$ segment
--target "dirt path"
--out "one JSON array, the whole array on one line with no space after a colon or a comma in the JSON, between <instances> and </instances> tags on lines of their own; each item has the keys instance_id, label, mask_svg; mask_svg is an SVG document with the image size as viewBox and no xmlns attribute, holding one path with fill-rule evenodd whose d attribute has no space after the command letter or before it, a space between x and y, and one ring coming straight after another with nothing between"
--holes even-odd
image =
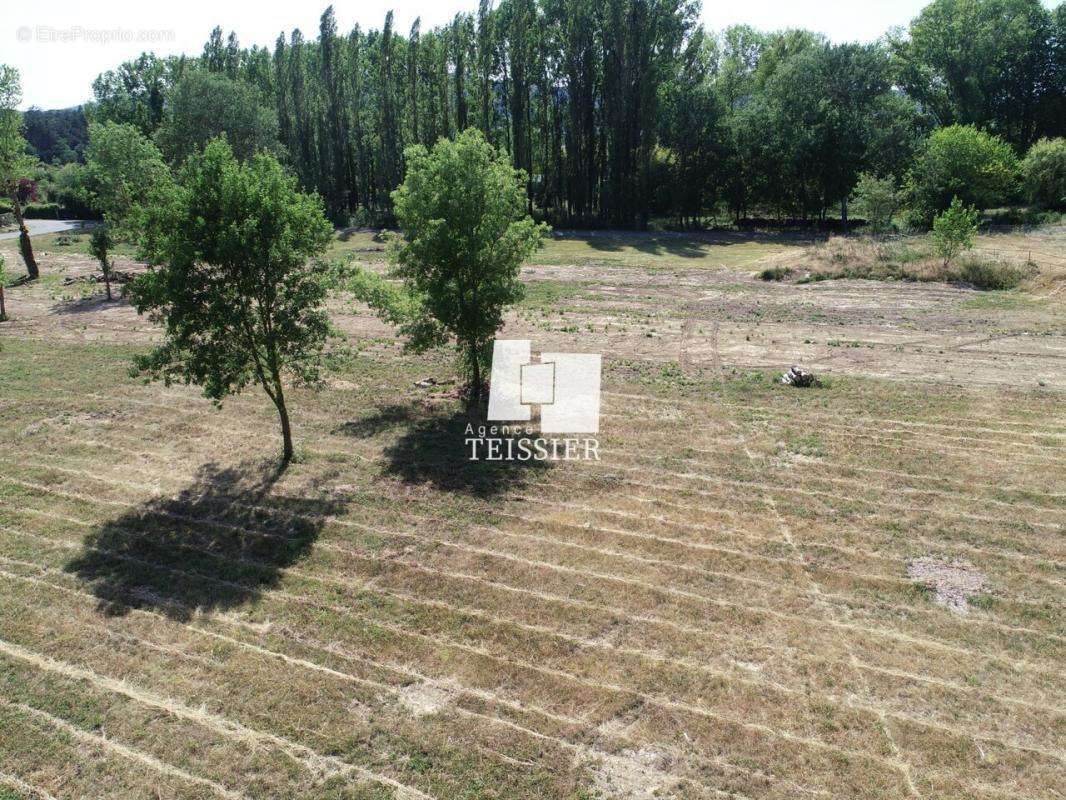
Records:
<instances>
[{"instance_id":1,"label":"dirt path","mask_svg":"<svg viewBox=\"0 0 1066 800\"><path fill-rule=\"evenodd\" d=\"M62 220L32 219L25 222L32 236L54 233L83 228L87 223L81 220ZM16 230L0 233L0 240L17 238L20 232Z\"/></svg>"}]
</instances>

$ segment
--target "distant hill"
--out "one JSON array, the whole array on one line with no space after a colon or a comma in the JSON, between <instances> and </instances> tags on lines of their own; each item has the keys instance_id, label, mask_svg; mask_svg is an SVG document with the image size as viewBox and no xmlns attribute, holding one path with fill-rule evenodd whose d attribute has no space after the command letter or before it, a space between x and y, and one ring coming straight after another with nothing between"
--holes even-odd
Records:
<instances>
[{"instance_id":1,"label":"distant hill","mask_svg":"<svg viewBox=\"0 0 1066 800\"><path fill-rule=\"evenodd\" d=\"M24 113L25 137L38 157L44 162L52 164L61 164L83 160L83 154L88 141L87 122L82 105L72 108L49 110L31 108Z\"/></svg>"}]
</instances>

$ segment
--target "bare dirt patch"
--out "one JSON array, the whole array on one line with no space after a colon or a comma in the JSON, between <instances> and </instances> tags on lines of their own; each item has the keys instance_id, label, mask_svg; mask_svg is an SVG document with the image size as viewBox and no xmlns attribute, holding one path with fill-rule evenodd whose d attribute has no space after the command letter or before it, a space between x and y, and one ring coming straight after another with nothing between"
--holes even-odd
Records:
<instances>
[{"instance_id":1,"label":"bare dirt patch","mask_svg":"<svg viewBox=\"0 0 1066 800\"><path fill-rule=\"evenodd\" d=\"M594 787L606 797L621 800L648 800L665 797L678 782L677 777L670 772L672 760L658 749L646 746L641 748L626 749L617 754L603 756L594 769Z\"/></svg>"},{"instance_id":2,"label":"bare dirt patch","mask_svg":"<svg viewBox=\"0 0 1066 800\"><path fill-rule=\"evenodd\" d=\"M444 710L454 702L456 691L450 687L436 683L423 682L408 685L399 691L399 702L407 711L417 717L428 716Z\"/></svg>"},{"instance_id":3,"label":"bare dirt patch","mask_svg":"<svg viewBox=\"0 0 1066 800\"><path fill-rule=\"evenodd\" d=\"M911 561L908 566L907 574L910 579L932 590L936 602L959 614L968 614L970 599L982 595L986 588L986 577L971 564L961 560L945 561L931 557L923 557Z\"/></svg>"}]
</instances>

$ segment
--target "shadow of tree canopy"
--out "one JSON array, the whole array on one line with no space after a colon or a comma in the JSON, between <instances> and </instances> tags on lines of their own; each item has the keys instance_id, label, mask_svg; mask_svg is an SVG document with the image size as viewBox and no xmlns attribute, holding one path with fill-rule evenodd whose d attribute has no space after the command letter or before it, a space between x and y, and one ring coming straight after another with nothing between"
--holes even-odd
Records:
<instances>
[{"instance_id":1,"label":"shadow of tree canopy","mask_svg":"<svg viewBox=\"0 0 1066 800\"><path fill-rule=\"evenodd\" d=\"M82 552L64 568L90 585L99 602L99 611L109 615L123 615L131 608L149 608L184 621L197 612L225 611L256 599L263 590L276 586L284 569L309 554L328 516L343 512L343 499L286 497L272 491L283 471L279 466L223 468L210 464L201 467L193 483L174 497L152 500L98 527L84 539Z\"/></svg>"},{"instance_id":2,"label":"shadow of tree canopy","mask_svg":"<svg viewBox=\"0 0 1066 800\"><path fill-rule=\"evenodd\" d=\"M618 252L627 247L649 255L667 255L685 258L701 258L707 256L712 248L742 244L801 244L824 240L825 236L812 233L739 231L687 232L663 231L651 233L647 232L610 231L567 236L586 241L590 248L603 252Z\"/></svg>"},{"instance_id":3,"label":"shadow of tree canopy","mask_svg":"<svg viewBox=\"0 0 1066 800\"><path fill-rule=\"evenodd\" d=\"M371 438L380 433L414 423L418 417L416 411L410 406L393 404L380 407L372 415L356 420L349 420L340 425L332 432L356 438Z\"/></svg>"},{"instance_id":4,"label":"shadow of tree canopy","mask_svg":"<svg viewBox=\"0 0 1066 800\"><path fill-rule=\"evenodd\" d=\"M103 295L104 289L103 283L98 284L101 294L88 296L72 300L60 301L53 306L50 313L54 315L69 315L90 313L107 308L112 308L127 304L120 294L122 285L116 282L111 286L115 295L114 299L109 300Z\"/></svg>"},{"instance_id":5,"label":"shadow of tree canopy","mask_svg":"<svg viewBox=\"0 0 1066 800\"><path fill-rule=\"evenodd\" d=\"M485 409L447 413L425 413L416 408L394 405L380 408L371 416L341 425L336 432L363 439L385 430L400 428L403 432L384 449L385 473L412 485L426 485L441 491L467 494L484 498L515 489L547 472L553 466L551 461L485 460L483 447L480 460L470 460L471 448L466 442L468 425L472 425L476 434L479 427L494 424L485 422ZM501 450L506 453L508 439L512 441L516 453L518 439L527 438L522 435L493 437L502 439Z\"/></svg>"}]
</instances>

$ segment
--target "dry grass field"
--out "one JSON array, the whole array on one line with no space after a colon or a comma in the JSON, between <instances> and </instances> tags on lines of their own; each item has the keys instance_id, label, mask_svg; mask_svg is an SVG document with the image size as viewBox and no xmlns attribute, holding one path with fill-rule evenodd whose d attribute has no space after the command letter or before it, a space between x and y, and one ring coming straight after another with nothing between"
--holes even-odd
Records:
<instances>
[{"instance_id":1,"label":"dry grass field","mask_svg":"<svg viewBox=\"0 0 1066 800\"><path fill-rule=\"evenodd\" d=\"M759 281L758 268L810 258L802 240L611 236L553 240L524 271L530 292L503 334L534 339L534 348L604 353L600 461L528 466L466 461L463 415L448 385L419 388L422 379L451 377L449 355L405 356L389 330L341 297L332 310L356 350L319 392L295 390L292 403L299 458L283 475L275 471L276 423L267 397L252 391L215 410L191 388L144 385L127 376L129 359L155 336L150 324L80 281L92 268L80 245L43 242L41 282L7 291L10 320L0 331L0 798L235 798L585 800L596 798L1061 798L1066 779L1066 528L1066 312L1057 257L1066 236L1055 231L1003 243L1048 253L1032 280L1016 290L990 293L942 283L836 280L805 284ZM790 363L803 363L828 378L822 388L792 389L773 380ZM338 240L336 251L378 264L382 253L369 233Z\"/></svg>"}]
</instances>

